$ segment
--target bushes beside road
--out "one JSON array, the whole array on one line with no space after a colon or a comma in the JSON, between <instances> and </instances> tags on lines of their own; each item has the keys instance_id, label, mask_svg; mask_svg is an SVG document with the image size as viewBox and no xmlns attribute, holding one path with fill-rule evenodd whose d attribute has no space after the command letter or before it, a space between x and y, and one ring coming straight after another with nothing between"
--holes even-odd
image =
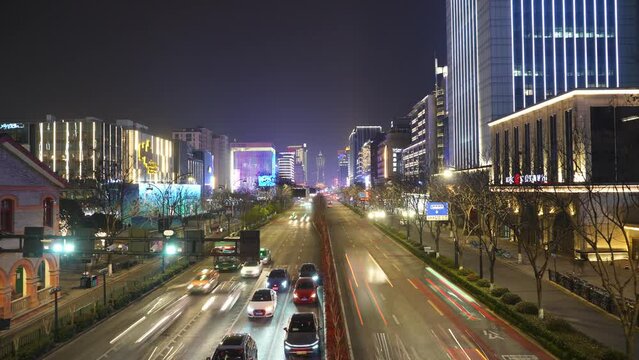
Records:
<instances>
[{"instance_id":1,"label":"bushes beside road","mask_svg":"<svg viewBox=\"0 0 639 360\"><path fill-rule=\"evenodd\" d=\"M563 319L546 314L546 318L542 320L532 313L536 314L537 305L526 302L522 302L519 296L510 292L506 289L496 288L490 290L487 281L480 279L475 273L465 269L460 270L455 268L453 261L443 256L437 258L432 254L427 254L416 244L408 241L402 236L382 224L374 223L375 226L428 265L465 290L486 306L493 312L531 337L551 353L561 359L625 359L625 355L609 348L573 328Z\"/></svg>"}]
</instances>

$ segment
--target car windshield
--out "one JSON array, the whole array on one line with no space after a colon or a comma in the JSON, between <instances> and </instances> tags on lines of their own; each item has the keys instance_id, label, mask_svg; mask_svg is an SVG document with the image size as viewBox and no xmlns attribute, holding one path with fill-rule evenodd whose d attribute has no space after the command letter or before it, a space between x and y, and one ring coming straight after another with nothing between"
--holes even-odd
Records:
<instances>
[{"instance_id":1,"label":"car windshield","mask_svg":"<svg viewBox=\"0 0 639 360\"><path fill-rule=\"evenodd\" d=\"M204 281L208 279L208 275L202 274L203 275L199 275L194 278L195 281Z\"/></svg>"},{"instance_id":2,"label":"car windshield","mask_svg":"<svg viewBox=\"0 0 639 360\"><path fill-rule=\"evenodd\" d=\"M315 326L314 321L311 317L307 319L295 319L291 321L288 331L291 332L295 333L302 332L315 332Z\"/></svg>"},{"instance_id":3,"label":"car windshield","mask_svg":"<svg viewBox=\"0 0 639 360\"><path fill-rule=\"evenodd\" d=\"M278 278L283 278L285 277L285 273L284 270L272 270L269 275L269 278L273 279Z\"/></svg>"},{"instance_id":4,"label":"car windshield","mask_svg":"<svg viewBox=\"0 0 639 360\"><path fill-rule=\"evenodd\" d=\"M300 273L304 274L305 273L315 273L316 271L315 267L312 265L303 265L300 269Z\"/></svg>"},{"instance_id":5,"label":"car windshield","mask_svg":"<svg viewBox=\"0 0 639 360\"><path fill-rule=\"evenodd\" d=\"M311 281L298 281L296 287L298 289L313 289L314 287L314 283Z\"/></svg>"},{"instance_id":6,"label":"car windshield","mask_svg":"<svg viewBox=\"0 0 639 360\"><path fill-rule=\"evenodd\" d=\"M218 352L217 350L213 359L216 360L242 360L243 351L241 350L219 350Z\"/></svg>"},{"instance_id":7,"label":"car windshield","mask_svg":"<svg viewBox=\"0 0 639 360\"><path fill-rule=\"evenodd\" d=\"M258 262L247 262L245 265L245 266L250 267L257 267L261 264Z\"/></svg>"},{"instance_id":8,"label":"car windshield","mask_svg":"<svg viewBox=\"0 0 639 360\"><path fill-rule=\"evenodd\" d=\"M251 300L252 301L270 301L272 300L270 291L264 290L260 290L255 292Z\"/></svg>"}]
</instances>

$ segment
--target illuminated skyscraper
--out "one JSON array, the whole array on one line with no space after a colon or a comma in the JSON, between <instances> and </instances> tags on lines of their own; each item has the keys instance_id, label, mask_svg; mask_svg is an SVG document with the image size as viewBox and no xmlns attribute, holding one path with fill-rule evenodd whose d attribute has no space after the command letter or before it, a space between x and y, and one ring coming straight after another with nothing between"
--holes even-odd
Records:
<instances>
[{"instance_id":1,"label":"illuminated skyscraper","mask_svg":"<svg viewBox=\"0 0 639 360\"><path fill-rule=\"evenodd\" d=\"M279 152L277 160L278 174L278 178L284 180L288 181L293 182L295 177L294 171L295 157L295 152Z\"/></svg>"},{"instance_id":2,"label":"illuminated skyscraper","mask_svg":"<svg viewBox=\"0 0 639 360\"><path fill-rule=\"evenodd\" d=\"M316 175L317 173L316 183L325 183L325 158L320 150L316 158Z\"/></svg>"},{"instance_id":3,"label":"illuminated skyscraper","mask_svg":"<svg viewBox=\"0 0 639 360\"><path fill-rule=\"evenodd\" d=\"M348 170L349 184L353 184L356 180L363 181L363 179L357 179L358 174L357 169L357 160L361 149L365 142L374 138L375 135L382 132L381 126L356 126L349 136L349 147L350 149L348 161Z\"/></svg>"},{"instance_id":4,"label":"illuminated skyscraper","mask_svg":"<svg viewBox=\"0 0 639 360\"><path fill-rule=\"evenodd\" d=\"M292 152L295 154L294 175L294 182L298 185L302 186L306 186L308 182L308 150L305 143L301 145L291 145L287 147L287 152Z\"/></svg>"},{"instance_id":5,"label":"illuminated skyscraper","mask_svg":"<svg viewBox=\"0 0 639 360\"><path fill-rule=\"evenodd\" d=\"M489 164L490 135L487 124L496 119L576 88L609 87L625 87L639 85L639 65L637 61L637 0L538 0L534 1L502 0L481 1L473 0L447 0L447 30L450 152L451 165L459 170Z\"/></svg>"},{"instance_id":6,"label":"illuminated skyscraper","mask_svg":"<svg viewBox=\"0 0 639 360\"><path fill-rule=\"evenodd\" d=\"M231 191L236 191L239 189L252 190L259 186L261 187L274 185L276 174L276 152L271 143L232 143L230 146L231 161L230 168Z\"/></svg>"}]
</instances>

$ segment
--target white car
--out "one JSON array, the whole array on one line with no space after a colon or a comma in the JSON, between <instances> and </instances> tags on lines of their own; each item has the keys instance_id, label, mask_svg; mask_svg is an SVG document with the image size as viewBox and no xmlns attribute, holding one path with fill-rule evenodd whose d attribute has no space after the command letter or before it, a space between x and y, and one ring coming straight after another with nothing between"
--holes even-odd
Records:
<instances>
[{"instance_id":1,"label":"white car","mask_svg":"<svg viewBox=\"0 0 639 360\"><path fill-rule=\"evenodd\" d=\"M271 289L266 288L262 288L255 291L247 307L247 313L249 318L266 317L272 317L274 313L277 306L277 295L275 291Z\"/></svg>"},{"instance_id":2,"label":"white car","mask_svg":"<svg viewBox=\"0 0 639 360\"><path fill-rule=\"evenodd\" d=\"M260 276L263 269L263 265L262 265L261 261L250 261L244 263L241 270L241 276L244 277L258 277Z\"/></svg>"}]
</instances>

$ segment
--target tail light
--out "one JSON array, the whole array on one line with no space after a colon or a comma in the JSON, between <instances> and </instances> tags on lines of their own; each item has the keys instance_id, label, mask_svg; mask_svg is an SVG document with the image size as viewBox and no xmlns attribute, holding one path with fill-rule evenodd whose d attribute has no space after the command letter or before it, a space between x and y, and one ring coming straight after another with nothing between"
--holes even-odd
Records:
<instances>
[{"instance_id":1,"label":"tail light","mask_svg":"<svg viewBox=\"0 0 639 360\"><path fill-rule=\"evenodd\" d=\"M295 297L293 298L298 298L298 294L296 293L295 292L293 296Z\"/></svg>"},{"instance_id":2,"label":"tail light","mask_svg":"<svg viewBox=\"0 0 639 360\"><path fill-rule=\"evenodd\" d=\"M311 298L315 298L316 297L316 293L315 292L311 294Z\"/></svg>"}]
</instances>

